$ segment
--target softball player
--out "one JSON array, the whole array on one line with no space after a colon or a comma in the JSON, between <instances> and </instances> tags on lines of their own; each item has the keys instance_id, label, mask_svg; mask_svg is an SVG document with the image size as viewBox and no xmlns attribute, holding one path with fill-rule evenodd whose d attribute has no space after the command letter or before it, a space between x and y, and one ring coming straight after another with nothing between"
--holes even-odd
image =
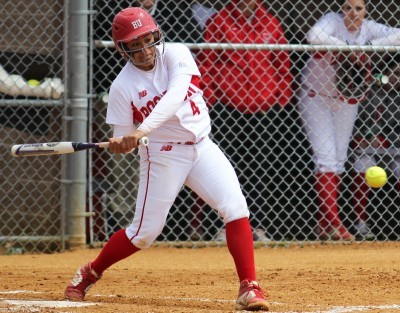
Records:
<instances>
[{"instance_id":1,"label":"softball player","mask_svg":"<svg viewBox=\"0 0 400 313\"><path fill-rule=\"evenodd\" d=\"M72 300L83 300L88 289L101 278L104 271L112 265L142 249L148 249L162 231L169 211L183 184L192 189L207 203L218 211L226 224L227 242L228 248L234 260L240 284L236 306L237 310L268 310L269 306L265 293L256 281L252 231L248 220L249 212L236 175L233 168L223 153L208 137L210 130L210 120L207 107L199 87L200 73L189 50L183 44L164 44L161 31L147 12L139 8L128 8L121 11L115 16L112 26L113 41L120 54L128 61L111 86L106 122L114 127L114 138L110 139L110 152L115 153L128 153L137 147L138 140L144 136L149 136L150 144L146 147L139 147L140 163L140 180L134 219L128 227L117 232L113 235L95 260L79 268L65 291L65 298ZM141 125L135 130L136 123Z\"/></svg>"},{"instance_id":2,"label":"softball player","mask_svg":"<svg viewBox=\"0 0 400 313\"><path fill-rule=\"evenodd\" d=\"M340 96L336 87L336 70L339 65L334 52L314 53L308 61L303 72L300 100L300 112L307 135L313 149L315 166L315 187L319 202L319 226L317 230L320 239L345 240L350 240L354 239L342 223L338 214L337 201L338 188L343 171L349 145L358 109L360 99L347 99ZM367 13L367 5L365 0L341 0L342 13L329 13L322 17L311 29L307 34L308 43L321 45L325 44L330 45L364 45L369 42L373 45L400 45L400 29L386 26L365 18ZM350 60L355 56L351 55Z\"/></svg>"}]
</instances>

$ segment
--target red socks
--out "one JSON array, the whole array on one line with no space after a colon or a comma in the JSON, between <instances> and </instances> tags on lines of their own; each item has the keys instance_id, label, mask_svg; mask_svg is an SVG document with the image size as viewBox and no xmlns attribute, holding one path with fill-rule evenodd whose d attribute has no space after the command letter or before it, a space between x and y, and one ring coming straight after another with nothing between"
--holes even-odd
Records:
<instances>
[{"instance_id":1,"label":"red socks","mask_svg":"<svg viewBox=\"0 0 400 313\"><path fill-rule=\"evenodd\" d=\"M352 186L353 198L354 212L356 215L356 220L359 221L365 221L366 219L366 214L365 209L367 204L369 191L370 190L368 186L365 181L364 175L359 173L358 173L353 176L353 182Z\"/></svg>"},{"instance_id":2,"label":"red socks","mask_svg":"<svg viewBox=\"0 0 400 313\"><path fill-rule=\"evenodd\" d=\"M333 173L317 173L315 177L316 177L315 189L316 189L318 195L319 213L319 218L320 226L324 228L331 226L336 227L342 224L341 223L338 213L337 202L338 189L340 178L337 174Z\"/></svg>"},{"instance_id":3,"label":"red socks","mask_svg":"<svg viewBox=\"0 0 400 313\"><path fill-rule=\"evenodd\" d=\"M91 267L98 275L102 275L103 272L108 268L119 261L128 257L136 252L140 250L140 249L133 245L129 240L125 233L125 229L121 229L112 235L95 260L91 263Z\"/></svg>"},{"instance_id":4,"label":"red socks","mask_svg":"<svg viewBox=\"0 0 400 313\"><path fill-rule=\"evenodd\" d=\"M237 273L239 277L240 282L247 279L252 281L256 279L255 269L254 252L253 236L250 224L248 218L243 218L241 219L232 221L226 224L226 235L227 245L230 252L234 260L236 267Z\"/></svg>"},{"instance_id":5,"label":"red socks","mask_svg":"<svg viewBox=\"0 0 400 313\"><path fill-rule=\"evenodd\" d=\"M234 260L240 281L247 279L252 281L256 279L255 271L254 252L253 237L251 227L248 218L243 218L226 224L226 235L228 248ZM108 268L119 261L126 258L140 250L130 242L125 233L125 229L121 229L114 234L103 248L98 256L91 264L92 269L99 275L101 275Z\"/></svg>"},{"instance_id":6,"label":"red socks","mask_svg":"<svg viewBox=\"0 0 400 313\"><path fill-rule=\"evenodd\" d=\"M252 281L256 280L255 269L254 254L253 237L251 227L248 218L243 218L226 224L226 235L228 248L234 260L240 281L247 279ZM98 256L91 264L92 269L99 275L101 275L108 268L119 261L126 258L140 250L130 242L125 233L125 229L122 229L113 234Z\"/></svg>"}]
</instances>

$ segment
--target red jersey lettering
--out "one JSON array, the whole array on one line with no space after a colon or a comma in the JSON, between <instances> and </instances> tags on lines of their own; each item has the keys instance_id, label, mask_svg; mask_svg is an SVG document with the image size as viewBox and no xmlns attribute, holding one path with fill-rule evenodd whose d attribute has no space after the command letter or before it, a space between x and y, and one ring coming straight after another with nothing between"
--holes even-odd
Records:
<instances>
[{"instance_id":1,"label":"red jersey lettering","mask_svg":"<svg viewBox=\"0 0 400 313\"><path fill-rule=\"evenodd\" d=\"M199 108L194 101L190 100L190 102L192 110L193 116L197 114L201 115L200 114L200 110Z\"/></svg>"},{"instance_id":2,"label":"red jersey lettering","mask_svg":"<svg viewBox=\"0 0 400 313\"><path fill-rule=\"evenodd\" d=\"M133 102L131 102L131 107L133 111L133 124L135 124L137 122L142 123L143 121L143 117L139 110L136 108Z\"/></svg>"}]
</instances>

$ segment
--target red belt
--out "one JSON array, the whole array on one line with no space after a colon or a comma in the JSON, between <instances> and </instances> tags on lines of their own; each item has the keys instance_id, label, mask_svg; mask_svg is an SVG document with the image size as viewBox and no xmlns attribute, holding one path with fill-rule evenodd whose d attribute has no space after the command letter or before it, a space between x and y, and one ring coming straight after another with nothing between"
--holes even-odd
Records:
<instances>
[{"instance_id":1,"label":"red belt","mask_svg":"<svg viewBox=\"0 0 400 313\"><path fill-rule=\"evenodd\" d=\"M196 142L189 141L183 142L170 142L173 144L188 145L194 145L198 143L204 139L204 137L202 138Z\"/></svg>"},{"instance_id":2,"label":"red belt","mask_svg":"<svg viewBox=\"0 0 400 313\"><path fill-rule=\"evenodd\" d=\"M323 51L319 52L314 52L313 57L317 59L320 59L324 57L328 52L326 51Z\"/></svg>"},{"instance_id":3,"label":"red belt","mask_svg":"<svg viewBox=\"0 0 400 313\"><path fill-rule=\"evenodd\" d=\"M346 102L351 105L352 105L358 104L362 102L367 98L365 97L361 99L352 98L346 99L345 97L341 96L339 96L339 99L344 102Z\"/></svg>"},{"instance_id":4,"label":"red belt","mask_svg":"<svg viewBox=\"0 0 400 313\"><path fill-rule=\"evenodd\" d=\"M310 90L308 94L309 97L312 98L316 96L317 94L323 97L326 97L334 99L338 99L343 102L347 102L348 104L353 105L358 104L364 101L368 97L364 97L360 99L354 98L348 98L348 99L342 96L335 96L327 95L315 92L314 90Z\"/></svg>"}]
</instances>

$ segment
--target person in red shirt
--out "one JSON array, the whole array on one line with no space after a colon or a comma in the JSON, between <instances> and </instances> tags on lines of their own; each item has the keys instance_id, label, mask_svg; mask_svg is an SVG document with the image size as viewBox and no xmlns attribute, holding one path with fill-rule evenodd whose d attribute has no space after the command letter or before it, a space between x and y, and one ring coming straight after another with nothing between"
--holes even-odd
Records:
<instances>
[{"instance_id":1,"label":"person in red shirt","mask_svg":"<svg viewBox=\"0 0 400 313\"><path fill-rule=\"evenodd\" d=\"M288 103L292 95L291 83L293 78L290 69L291 64L288 51L276 51L256 49L248 50L224 49L220 50L205 50L199 56L200 66L202 73L202 80L205 90L205 95L211 105L215 103L217 99L225 104L246 114L264 112L278 103L283 106ZM205 41L211 43L256 44L288 44L277 18L268 12L259 0L232 0L232 2L212 17L207 23L204 35Z\"/></svg>"},{"instance_id":2,"label":"person in red shirt","mask_svg":"<svg viewBox=\"0 0 400 313\"><path fill-rule=\"evenodd\" d=\"M200 81L207 103L211 106L210 113L214 130L214 138L223 150L228 151L237 172L249 205L249 210L253 212L252 225L258 236L266 237L256 227L264 228L257 222L266 218L265 204L271 196L267 190L267 185L270 180L269 169L273 170L271 159L274 147L283 135L277 132L277 127L273 125L280 121L278 115L281 107L288 104L292 95L292 75L290 70L291 64L288 51L281 50L255 49L207 49L198 53L197 59L202 76ZM288 44L279 20L268 12L259 0L233 0L207 21L204 36L205 42L212 43L247 44Z\"/></svg>"}]
</instances>

